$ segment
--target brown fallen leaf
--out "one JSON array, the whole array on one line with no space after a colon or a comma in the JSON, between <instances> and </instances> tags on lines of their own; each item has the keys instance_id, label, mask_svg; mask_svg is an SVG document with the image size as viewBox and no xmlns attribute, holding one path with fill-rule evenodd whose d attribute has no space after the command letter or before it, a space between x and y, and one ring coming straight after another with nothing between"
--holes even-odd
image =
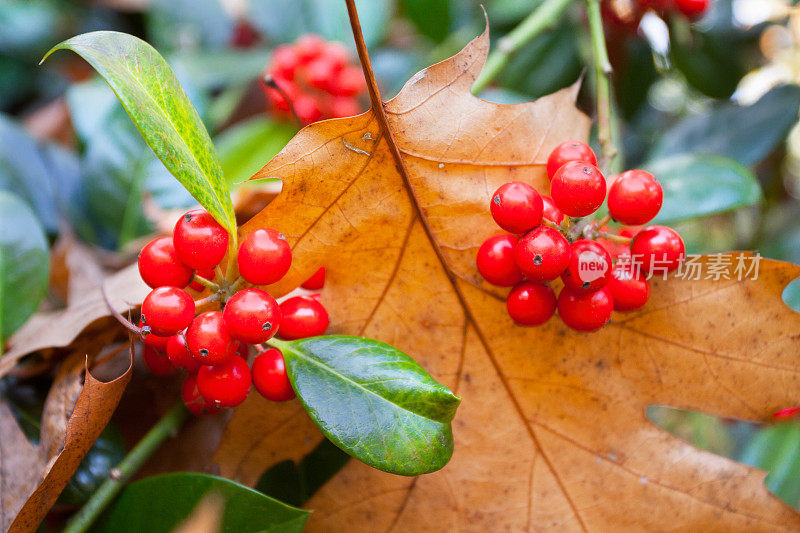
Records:
<instances>
[{"instance_id":1,"label":"brown fallen leaf","mask_svg":"<svg viewBox=\"0 0 800 533\"><path fill-rule=\"evenodd\" d=\"M62 228L60 234L51 251L51 262L49 290L63 302L78 301L83 298L85 294L100 286L106 276L96 256L89 247L77 239L73 232L68 228Z\"/></svg>"},{"instance_id":2,"label":"brown fallen leaf","mask_svg":"<svg viewBox=\"0 0 800 533\"><path fill-rule=\"evenodd\" d=\"M48 395L43 412L39 447L27 441L6 404L0 401L0 530L12 532L35 531L77 469L81 461L110 420L130 379L130 367L120 376L109 382L100 382L88 371L86 354L77 353L63 361Z\"/></svg>"},{"instance_id":3,"label":"brown fallen leaf","mask_svg":"<svg viewBox=\"0 0 800 533\"><path fill-rule=\"evenodd\" d=\"M0 360L0 378L4 376L25 356L38 350L71 347L81 336L88 337L99 331L106 337L111 328L120 328L110 316L99 286L83 292L80 296L71 297L67 308L59 311L39 312L29 319L9 340L9 350ZM114 308L123 313L141 304L149 289L140 279L137 265L133 264L110 276L104 280ZM99 350L105 343L100 343L96 346Z\"/></svg>"},{"instance_id":4,"label":"brown fallen leaf","mask_svg":"<svg viewBox=\"0 0 800 533\"><path fill-rule=\"evenodd\" d=\"M756 281L655 281L648 306L636 313L614 316L612 324L596 334L574 333L557 320L538 328L517 328L505 313L504 292L482 282L473 261L482 240L499 231L489 216L488 201L494 189L508 180L523 180L547 192L544 164L548 152L560 141L587 137L589 120L574 108L576 86L526 104L502 105L471 97L470 88L486 58L489 44L486 32L453 57L414 75L397 97L358 117L317 123L302 130L256 177L276 176L285 180L282 194L241 230L243 235L259 227L275 227L287 236L293 250L292 271L273 291L281 295L324 264L328 272L323 298L333 318L332 331L376 338L400 347L464 399L454 421L455 455L442 471L413 479L384 474L353 460L309 502L311 531L594 530L740 530L769 531L800 528L800 516L765 489L762 472L694 448L653 425L644 414L648 404L662 404L751 420L766 420L775 409L795 404L800 386L800 317L783 304L780 294L787 283L800 275L800 267L764 260ZM253 399L235 411L215 458L222 474L252 484L272 463L297 454L314 432L295 408L266 407Z\"/></svg>"}]
</instances>

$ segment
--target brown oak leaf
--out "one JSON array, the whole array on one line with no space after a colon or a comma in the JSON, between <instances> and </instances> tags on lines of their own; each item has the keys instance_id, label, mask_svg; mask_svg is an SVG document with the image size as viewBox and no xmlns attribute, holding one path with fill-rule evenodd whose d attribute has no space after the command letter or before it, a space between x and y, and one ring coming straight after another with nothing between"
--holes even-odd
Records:
<instances>
[{"instance_id":1,"label":"brown oak leaf","mask_svg":"<svg viewBox=\"0 0 800 533\"><path fill-rule=\"evenodd\" d=\"M86 454L110 420L130 379L130 364L123 374L108 382L99 381L88 371L86 353L76 352L62 363L46 400L42 417L39 446L35 446L29 442L17 424L7 404L0 401L0 530L12 532L34 532L53 505ZM131 351L129 364L133 360Z\"/></svg>"},{"instance_id":2,"label":"brown oak leaf","mask_svg":"<svg viewBox=\"0 0 800 533\"><path fill-rule=\"evenodd\" d=\"M302 130L256 177L278 176L285 181L280 195L241 230L243 235L259 227L273 227L285 234L293 249L294 265L285 280L269 290L282 295L324 264L329 276L322 297L333 318L331 332L361 335L386 341L409 353L464 399L454 421L455 455L442 471L412 479L382 473L353 460L311 500L310 530L348 531L655 530L739 530L770 531L800 528L800 516L765 489L763 472L691 447L651 423L644 412L649 405L662 404L751 420L766 420L775 409L796 404L800 383L800 317L781 302L781 289L800 274L800 267L764 260L757 280L654 281L650 303L637 313L615 314L611 324L596 334L572 333L557 318L538 328L517 328L505 313L504 293L482 282L473 261L481 241L498 231L488 212L490 194L505 181L524 180L547 192L544 163L549 150L566 139L586 138L590 121L574 107L576 86L522 105L501 105L473 97L469 91L486 58L489 42L486 32L453 57L416 74L394 99L384 104L374 97L372 111L357 117L317 123ZM321 437L297 405L276 406L254 397L236 410L214 458L222 474L252 484L272 463L307 452Z\"/></svg>"}]
</instances>

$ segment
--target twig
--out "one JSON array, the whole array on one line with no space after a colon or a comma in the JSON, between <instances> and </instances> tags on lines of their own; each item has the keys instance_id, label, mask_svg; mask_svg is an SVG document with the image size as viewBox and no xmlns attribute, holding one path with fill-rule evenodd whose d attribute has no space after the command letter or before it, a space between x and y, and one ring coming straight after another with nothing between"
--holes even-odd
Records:
<instances>
[{"instance_id":1,"label":"twig","mask_svg":"<svg viewBox=\"0 0 800 533\"><path fill-rule=\"evenodd\" d=\"M490 84L509 62L512 56L525 45L556 23L563 12L573 0L545 0L524 19L519 25L498 41L497 47L489 56L481 72L472 87L472 94L478 94Z\"/></svg>"},{"instance_id":2,"label":"twig","mask_svg":"<svg viewBox=\"0 0 800 533\"><path fill-rule=\"evenodd\" d=\"M82 533L89 530L92 525L107 507L152 454L166 439L175 434L188 416L188 412L181 401L178 401L148 432L117 466L112 471L108 479L98 488L79 512L73 516L61 533Z\"/></svg>"},{"instance_id":3,"label":"twig","mask_svg":"<svg viewBox=\"0 0 800 533\"><path fill-rule=\"evenodd\" d=\"M143 330L125 318L113 307L107 294L105 284L101 283L101 293L108 309L118 322L119 322L129 330L134 333L141 336L143 334ZM145 334L149 334L149 328L148 328Z\"/></svg>"},{"instance_id":4,"label":"twig","mask_svg":"<svg viewBox=\"0 0 800 533\"><path fill-rule=\"evenodd\" d=\"M212 281L206 279L196 273L194 276L193 281L197 282L214 292L220 291L220 286Z\"/></svg>"},{"instance_id":5,"label":"twig","mask_svg":"<svg viewBox=\"0 0 800 533\"><path fill-rule=\"evenodd\" d=\"M278 84L271 74L268 73L263 75L262 80L265 85L279 92L279 93L287 102L293 116L302 129L306 125L300 118L294 106L292 99L288 95Z\"/></svg>"},{"instance_id":6,"label":"twig","mask_svg":"<svg viewBox=\"0 0 800 533\"><path fill-rule=\"evenodd\" d=\"M613 219L609 213L602 218L598 221L596 223L596 227L599 228L610 223Z\"/></svg>"},{"instance_id":7,"label":"twig","mask_svg":"<svg viewBox=\"0 0 800 533\"><path fill-rule=\"evenodd\" d=\"M608 233L604 232L597 232L597 236L611 241L620 243L629 244L632 240L632 238Z\"/></svg>"},{"instance_id":8,"label":"twig","mask_svg":"<svg viewBox=\"0 0 800 533\"><path fill-rule=\"evenodd\" d=\"M600 163L601 170L608 171L617 155L617 149L614 143L612 129L612 112L610 78L613 71L608 56L605 39L600 4L600 0L586 0L590 31L592 52L595 66L596 79L598 127L598 138L602 151Z\"/></svg>"}]
</instances>

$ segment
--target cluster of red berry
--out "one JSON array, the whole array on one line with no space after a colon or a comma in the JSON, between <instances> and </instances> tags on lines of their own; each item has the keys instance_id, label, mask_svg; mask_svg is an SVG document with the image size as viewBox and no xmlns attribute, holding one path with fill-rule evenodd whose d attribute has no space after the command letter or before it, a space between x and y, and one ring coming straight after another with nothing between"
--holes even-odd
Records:
<instances>
[{"instance_id":1,"label":"cluster of red berry","mask_svg":"<svg viewBox=\"0 0 800 533\"><path fill-rule=\"evenodd\" d=\"M602 4L605 19L617 27L627 31L634 32L645 13L652 11L663 17L673 13L677 13L690 20L696 20L703 16L708 10L711 4L711 0L604 0Z\"/></svg>"},{"instance_id":2,"label":"cluster of red berry","mask_svg":"<svg viewBox=\"0 0 800 533\"><path fill-rule=\"evenodd\" d=\"M225 229L206 210L189 211L178 220L172 237L159 237L144 246L138 258L139 273L151 290L142 303L139 323L144 345L144 361L153 374L165 376L179 367L189 373L183 385L183 400L194 414L204 414L221 407L235 407L247 398L252 384L266 399L284 401L294 398L281 351L273 348L267 349L262 345L275 335L290 340L324 334L329 322L327 311L318 300L318 295L292 297L279 304L269 293L257 287L243 288L246 284L267 285L277 282L288 272L292 259L290 247L282 235L274 229L263 228L248 234L239 247L236 259L240 278L229 285L218 266L227 252L229 237ZM218 304L221 309L202 312L196 316L196 303L186 287L199 292L209 287L213 292L202 303ZM319 289L323 286L325 273L323 268L303 285ZM248 345L255 345L258 352L250 369Z\"/></svg>"},{"instance_id":3,"label":"cluster of red berry","mask_svg":"<svg viewBox=\"0 0 800 533\"><path fill-rule=\"evenodd\" d=\"M352 63L346 48L339 43L326 41L316 35L310 34L300 38L292 45L282 45L275 48L263 87L275 111L285 115L293 111L303 123L307 124L326 118L350 117L359 114L363 109L358 97L365 93L366 85L361 69Z\"/></svg>"},{"instance_id":4,"label":"cluster of red berry","mask_svg":"<svg viewBox=\"0 0 800 533\"><path fill-rule=\"evenodd\" d=\"M557 310L561 319L570 328L581 331L595 331L610 321L612 311L630 311L643 307L649 296L648 276L658 272L665 273L676 269L684 258L684 243L675 230L662 226L653 226L638 230L632 238L605 232L605 222L612 220L628 226L639 226L652 220L659 213L663 198L662 188L653 175L641 170L630 170L618 176L608 190L607 204L609 212L607 219L599 221L582 218L595 213L606 199L607 186L605 178L598 168L595 154L587 144L570 140L556 147L548 158L546 169L550 181L551 197L542 196L531 186L522 182L509 182L497 189L490 202L491 213L496 223L511 234L494 235L484 242L477 254L477 266L480 273L488 282L501 287L513 287L507 298L507 312L518 325L535 326L547 322ZM549 283L560 277L564 286L557 298ZM617 249L608 250L604 244L629 243L626 254Z\"/></svg>"}]
</instances>

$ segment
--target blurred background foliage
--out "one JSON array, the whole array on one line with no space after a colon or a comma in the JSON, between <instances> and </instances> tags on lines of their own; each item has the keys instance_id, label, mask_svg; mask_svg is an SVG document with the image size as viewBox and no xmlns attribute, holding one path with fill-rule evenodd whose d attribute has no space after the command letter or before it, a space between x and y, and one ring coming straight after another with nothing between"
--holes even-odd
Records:
<instances>
[{"instance_id":1,"label":"blurred background foliage","mask_svg":"<svg viewBox=\"0 0 800 533\"><path fill-rule=\"evenodd\" d=\"M68 230L102 253L112 267L132 260L140 238L155 230L156 213L193 204L191 198L148 149L108 87L74 54L56 54L43 69L36 64L51 46L78 33L100 29L125 31L146 39L166 57L212 133L229 183L236 188L283 147L299 128L273 115L258 82L275 46L312 32L353 47L342 0L0 0L0 189L4 203L35 216L3 219L5 225L24 224L23 242L0 239L0 257L10 257L14 248L31 251L13 259L17 268L35 268L35 262L48 261L41 235L51 244ZM606 34L614 73L619 156L616 171L637 167L651 169L664 183L666 198L660 220L674 225L684 237L690 254L752 248L764 256L800 264L800 125L800 12L790 0L715 0L709 13L693 24L682 17L646 15L639 27L609 22ZM357 2L377 76L388 99L418 70L453 54L484 29L483 4L490 22L493 47L544 0L365 0ZM769 470L768 487L793 506L800 504L800 425L792 418L763 426L653 405L648 412L653 421L696 446ZM513 102L534 99L585 78L579 105L592 115L591 53L583 3L575 0L555 24L522 46L480 96L494 101ZM340 451L325 445L301 463L276 465L258 484L261 490L298 505L343 462ZM95 447L62 500L66 504L79 504L124 452L113 425ZM46 388L40 384L5 380L0 390L15 407L22 426L34 430ZM785 294L786 301L800 310L800 285L796 282ZM5 313L0 312L0 326L25 319ZM64 303L50 295L43 305L52 307ZM11 333L2 329L0 340Z\"/></svg>"}]
</instances>

